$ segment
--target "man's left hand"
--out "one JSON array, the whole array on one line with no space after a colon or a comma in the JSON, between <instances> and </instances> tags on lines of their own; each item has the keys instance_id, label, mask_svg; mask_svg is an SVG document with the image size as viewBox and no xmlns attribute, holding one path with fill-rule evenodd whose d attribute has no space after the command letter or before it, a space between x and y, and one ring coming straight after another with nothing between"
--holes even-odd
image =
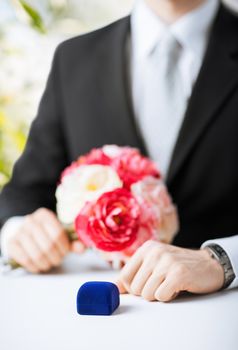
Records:
<instances>
[{"instance_id":1,"label":"man's left hand","mask_svg":"<svg viewBox=\"0 0 238 350\"><path fill-rule=\"evenodd\" d=\"M197 250L186 249L153 241L146 241L129 260L120 273L117 284L121 293L127 292L142 297L147 300L151 301L156 300L166 302L170 301L176 297L181 291L186 291L199 294L215 292L222 288L224 281L224 272L222 267L217 260L213 259L205 249Z\"/></svg>"}]
</instances>

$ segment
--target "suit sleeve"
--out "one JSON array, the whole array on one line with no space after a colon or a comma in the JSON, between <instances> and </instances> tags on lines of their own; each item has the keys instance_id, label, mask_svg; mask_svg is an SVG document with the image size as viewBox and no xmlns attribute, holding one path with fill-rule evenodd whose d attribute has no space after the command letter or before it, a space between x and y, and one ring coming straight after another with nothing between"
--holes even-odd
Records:
<instances>
[{"instance_id":1,"label":"suit sleeve","mask_svg":"<svg viewBox=\"0 0 238 350\"><path fill-rule=\"evenodd\" d=\"M5 186L0 195L0 228L9 217L18 216L29 214L40 207L45 207L55 211L55 191L57 182L61 172L67 163L67 154L64 139L62 124L62 115L63 107L60 92L60 75L58 67L59 65L59 53L60 49L58 48L55 53L52 66L44 92L39 106L37 115L31 126L26 146L22 155L16 163L14 167L12 177L9 183Z\"/></svg>"}]
</instances>

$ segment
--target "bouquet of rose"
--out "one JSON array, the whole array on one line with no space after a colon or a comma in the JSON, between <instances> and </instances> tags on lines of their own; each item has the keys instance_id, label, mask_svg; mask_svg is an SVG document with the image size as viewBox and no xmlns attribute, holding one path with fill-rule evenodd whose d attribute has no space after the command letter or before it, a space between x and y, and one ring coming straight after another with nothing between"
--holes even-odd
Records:
<instances>
[{"instance_id":1,"label":"bouquet of rose","mask_svg":"<svg viewBox=\"0 0 238 350\"><path fill-rule=\"evenodd\" d=\"M166 187L154 162L140 154L138 150L130 147L119 147L112 144L98 149L94 149L88 154L80 157L63 171L56 193L58 218L67 230L71 239L79 239L87 248L94 248L103 253L103 257L111 261L115 259L124 260L133 254L139 246L149 239L170 243L177 232L179 226L176 208L173 204Z\"/></svg>"}]
</instances>

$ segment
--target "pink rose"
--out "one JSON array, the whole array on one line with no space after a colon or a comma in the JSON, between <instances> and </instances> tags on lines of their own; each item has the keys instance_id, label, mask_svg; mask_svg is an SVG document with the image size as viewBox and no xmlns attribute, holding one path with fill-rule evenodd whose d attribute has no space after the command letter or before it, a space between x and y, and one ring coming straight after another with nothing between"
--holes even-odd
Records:
<instances>
[{"instance_id":1,"label":"pink rose","mask_svg":"<svg viewBox=\"0 0 238 350\"><path fill-rule=\"evenodd\" d=\"M138 231L140 224L140 207L134 197L128 190L122 188L103 194L95 203L87 203L75 220L75 227L80 240L88 246L97 248L104 251L121 251L133 244L137 237Z\"/></svg>"},{"instance_id":2,"label":"pink rose","mask_svg":"<svg viewBox=\"0 0 238 350\"><path fill-rule=\"evenodd\" d=\"M116 170L119 176L123 182L125 188L129 189L132 184L137 182L141 180L147 176L153 176L159 179L160 175L156 167L155 163L146 157L142 156L137 149L127 147L123 147L121 153L117 157L113 158L111 162L111 166Z\"/></svg>"},{"instance_id":3,"label":"pink rose","mask_svg":"<svg viewBox=\"0 0 238 350\"><path fill-rule=\"evenodd\" d=\"M83 165L103 165L107 166L111 164L111 159L101 150L103 149L92 149L89 153L83 156L80 156L76 161L72 162L69 166L65 168L61 175L61 181L66 176L72 174L73 171L79 167Z\"/></svg>"},{"instance_id":4,"label":"pink rose","mask_svg":"<svg viewBox=\"0 0 238 350\"><path fill-rule=\"evenodd\" d=\"M141 181L132 185L131 189L132 193L137 197L140 202L145 201L152 205L154 205L158 208L163 210L167 210L171 206L172 202L171 198L169 194L166 186L162 180L157 178L157 179L151 176L148 176Z\"/></svg>"},{"instance_id":5,"label":"pink rose","mask_svg":"<svg viewBox=\"0 0 238 350\"><path fill-rule=\"evenodd\" d=\"M179 222L178 217L177 210L173 203L166 186L162 180L150 176L145 178L141 181L136 183L131 186L131 191L137 200L140 205L142 209L141 221L141 225L143 226L152 233L153 238L167 243L171 243L174 237L179 229Z\"/></svg>"}]
</instances>

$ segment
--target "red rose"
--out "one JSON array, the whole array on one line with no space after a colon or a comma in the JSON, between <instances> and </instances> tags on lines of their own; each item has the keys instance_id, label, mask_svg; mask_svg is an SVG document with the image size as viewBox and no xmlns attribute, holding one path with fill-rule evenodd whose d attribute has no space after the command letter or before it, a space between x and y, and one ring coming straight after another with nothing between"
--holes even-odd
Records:
<instances>
[{"instance_id":1,"label":"red rose","mask_svg":"<svg viewBox=\"0 0 238 350\"><path fill-rule=\"evenodd\" d=\"M136 240L140 223L140 207L138 203L131 193L127 190L121 188L104 194L94 203L87 203L75 220L75 227L80 240L88 246L93 246L104 251L121 251L130 246Z\"/></svg>"},{"instance_id":2,"label":"red rose","mask_svg":"<svg viewBox=\"0 0 238 350\"><path fill-rule=\"evenodd\" d=\"M109 166L111 163L111 159L102 151L103 150L99 148L97 149L92 149L89 153L84 156L82 156L78 159L78 163L81 165L97 165L95 164Z\"/></svg>"},{"instance_id":3,"label":"red rose","mask_svg":"<svg viewBox=\"0 0 238 350\"><path fill-rule=\"evenodd\" d=\"M129 147L125 147L119 156L112 159L111 165L117 172L119 176L124 183L125 188L129 189L132 184L141 180L147 176L153 176L159 178L160 176L159 172L154 162L147 158L141 155L138 150Z\"/></svg>"}]
</instances>

